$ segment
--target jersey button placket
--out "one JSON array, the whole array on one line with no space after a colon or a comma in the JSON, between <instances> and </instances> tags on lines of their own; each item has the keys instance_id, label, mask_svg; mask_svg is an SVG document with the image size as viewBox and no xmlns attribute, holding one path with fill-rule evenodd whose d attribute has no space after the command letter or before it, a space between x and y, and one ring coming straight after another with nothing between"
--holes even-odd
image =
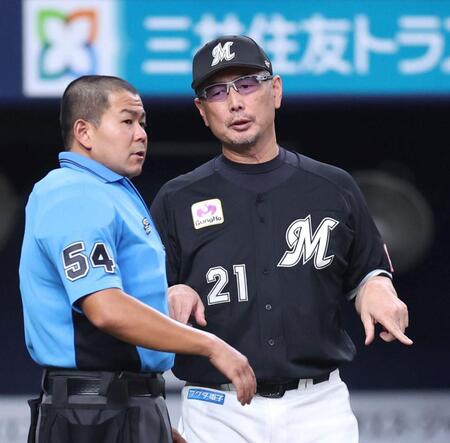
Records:
<instances>
[{"instance_id":1,"label":"jersey button placket","mask_svg":"<svg viewBox=\"0 0 450 443\"><path fill-rule=\"evenodd\" d=\"M279 336L277 317L270 300L273 284L272 279L274 270L272 262L267 260L272 260L271 245L265 240L270 237L270 230L271 222L269 213L270 209L270 202L266 194L258 194L255 200L256 216L255 221L256 235L258 246L258 251L256 259L259 271L263 277L260 282L260 292L261 308L267 315L262 325L265 337L265 341L268 351L267 358L276 358L277 354L277 349L275 337Z\"/></svg>"}]
</instances>

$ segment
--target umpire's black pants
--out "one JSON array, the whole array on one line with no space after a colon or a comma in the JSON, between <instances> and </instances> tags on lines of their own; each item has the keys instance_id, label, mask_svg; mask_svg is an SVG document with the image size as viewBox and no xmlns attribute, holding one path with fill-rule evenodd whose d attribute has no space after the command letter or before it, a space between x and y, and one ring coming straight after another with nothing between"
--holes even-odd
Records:
<instances>
[{"instance_id":1,"label":"umpire's black pants","mask_svg":"<svg viewBox=\"0 0 450 443\"><path fill-rule=\"evenodd\" d=\"M170 420L164 399L164 380L160 374L142 374L122 372L94 372L67 370L44 370L41 397L29 401L31 412L31 423L27 443L172 443Z\"/></svg>"}]
</instances>

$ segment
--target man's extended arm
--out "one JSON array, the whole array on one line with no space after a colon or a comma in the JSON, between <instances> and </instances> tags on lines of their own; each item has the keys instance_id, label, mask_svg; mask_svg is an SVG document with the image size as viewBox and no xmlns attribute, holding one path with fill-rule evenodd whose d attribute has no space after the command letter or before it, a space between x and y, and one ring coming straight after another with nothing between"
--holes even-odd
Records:
<instances>
[{"instance_id":1,"label":"man's extended arm","mask_svg":"<svg viewBox=\"0 0 450 443\"><path fill-rule=\"evenodd\" d=\"M105 289L84 297L80 304L83 311L90 321L98 328L123 341L139 346L152 349L183 354L195 354L204 356L235 385L239 401L243 404L249 403L256 390L256 379L246 357L241 354L222 340L212 334L191 328L169 318L116 288Z\"/></svg>"}]
</instances>

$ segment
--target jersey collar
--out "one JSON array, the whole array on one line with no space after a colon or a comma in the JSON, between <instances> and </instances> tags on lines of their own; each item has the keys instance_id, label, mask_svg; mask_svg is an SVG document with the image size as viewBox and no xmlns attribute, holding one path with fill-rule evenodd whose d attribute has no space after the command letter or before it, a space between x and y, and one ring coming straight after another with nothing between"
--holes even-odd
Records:
<instances>
[{"instance_id":1,"label":"jersey collar","mask_svg":"<svg viewBox=\"0 0 450 443\"><path fill-rule=\"evenodd\" d=\"M77 153L71 152L59 152L59 158L60 166L83 171L94 175L100 179L105 182L113 182L118 181L125 178L98 162L82 155Z\"/></svg>"},{"instance_id":2,"label":"jersey collar","mask_svg":"<svg viewBox=\"0 0 450 443\"><path fill-rule=\"evenodd\" d=\"M249 174L253 174L266 173L278 168L283 165L286 157L286 152L280 145L278 155L272 159L266 162L262 163L250 163L238 163L230 160L222 154L218 158L218 163L227 168Z\"/></svg>"}]
</instances>

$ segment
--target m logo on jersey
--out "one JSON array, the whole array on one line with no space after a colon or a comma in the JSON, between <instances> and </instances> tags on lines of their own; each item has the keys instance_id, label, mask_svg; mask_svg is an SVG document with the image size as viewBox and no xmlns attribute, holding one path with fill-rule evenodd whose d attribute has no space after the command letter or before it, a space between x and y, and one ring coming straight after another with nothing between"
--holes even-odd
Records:
<instances>
[{"instance_id":1,"label":"m logo on jersey","mask_svg":"<svg viewBox=\"0 0 450 443\"><path fill-rule=\"evenodd\" d=\"M212 199L208 200L202 201L193 204L191 208L193 222L195 229L200 229L204 227L218 224L222 224L224 220L223 212L221 202L219 199Z\"/></svg>"},{"instance_id":2,"label":"m logo on jersey","mask_svg":"<svg viewBox=\"0 0 450 443\"><path fill-rule=\"evenodd\" d=\"M214 47L212 51L212 55L214 58L211 64L211 66L215 66L216 65L220 62L224 60L228 61L232 60L235 56L235 52L231 53L230 48L233 43L234 42L228 41L230 42L226 42L222 47L222 43L219 43Z\"/></svg>"},{"instance_id":3,"label":"m logo on jersey","mask_svg":"<svg viewBox=\"0 0 450 443\"><path fill-rule=\"evenodd\" d=\"M298 264L301 258L303 260L303 264L305 264L314 257L314 265L316 269L322 269L330 265L335 255L326 256L329 242L330 232L340 223L332 218L327 217L323 219L312 236L311 215L309 215L305 218L295 220L288 228L286 232L286 241L290 249L286 251L277 266L280 267L292 267Z\"/></svg>"}]
</instances>

